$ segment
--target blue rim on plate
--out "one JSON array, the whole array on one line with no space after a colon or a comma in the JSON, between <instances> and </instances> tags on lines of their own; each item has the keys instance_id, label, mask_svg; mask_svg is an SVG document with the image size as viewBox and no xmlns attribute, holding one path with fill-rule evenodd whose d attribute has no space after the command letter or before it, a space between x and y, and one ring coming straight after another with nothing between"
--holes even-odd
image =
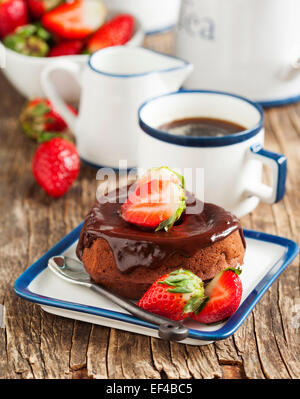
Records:
<instances>
[{"instance_id":1,"label":"blue rim on plate","mask_svg":"<svg viewBox=\"0 0 300 399\"><path fill-rule=\"evenodd\" d=\"M181 89L178 91L169 93L154 97L144 102L138 109L138 117L139 125L145 134L147 134L152 137L165 142L177 145L191 147L214 147L225 146L239 143L247 140L257 135L263 127L264 119L264 114L263 110L259 104L244 97L228 92L212 90L196 90L198 89L191 90ZM160 99L166 98L170 96L176 96L185 95L187 94L215 94L238 99L248 104L257 110L259 114L259 120L257 124L251 128L238 133L228 135L221 137L210 137L206 136L200 137L189 137L182 135L175 135L151 126L144 121L142 115L143 109L152 103Z\"/></svg>"},{"instance_id":2,"label":"blue rim on plate","mask_svg":"<svg viewBox=\"0 0 300 399\"><path fill-rule=\"evenodd\" d=\"M215 331L201 331L190 328L188 337L196 340L213 341L224 339L233 334L242 324L256 304L266 291L298 254L299 248L297 244L293 241L282 237L245 229L244 231L245 237L273 243L282 246L286 249L285 252L247 297L232 317L219 329ZM86 313L153 329L157 330L158 327L150 323L140 320L133 316L114 311L51 298L33 293L28 288L30 284L47 266L48 259L53 256L58 255L65 251L78 239L83 223L82 223L61 240L23 273L16 281L14 287L16 293L21 297L29 301L48 306Z\"/></svg>"}]
</instances>

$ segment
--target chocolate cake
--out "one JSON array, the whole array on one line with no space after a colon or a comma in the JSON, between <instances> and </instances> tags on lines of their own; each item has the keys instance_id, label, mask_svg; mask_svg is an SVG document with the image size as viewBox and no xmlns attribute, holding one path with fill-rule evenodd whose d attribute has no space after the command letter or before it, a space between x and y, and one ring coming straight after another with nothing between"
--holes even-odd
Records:
<instances>
[{"instance_id":1,"label":"chocolate cake","mask_svg":"<svg viewBox=\"0 0 300 399\"><path fill-rule=\"evenodd\" d=\"M232 267L243 264L245 248L245 242L240 222L235 216L214 204L202 203L191 194L186 191L187 203L186 212L172 229L167 232L163 231L156 232L142 229L123 220L120 214L121 205L127 197L127 189L123 188L110 193L105 197L105 201L97 201L87 216L82 229L77 247L77 255L94 281L125 297L135 299L140 298L156 279L165 274L181 267L190 270L205 281L213 278L216 273L228 267Z\"/></svg>"}]
</instances>

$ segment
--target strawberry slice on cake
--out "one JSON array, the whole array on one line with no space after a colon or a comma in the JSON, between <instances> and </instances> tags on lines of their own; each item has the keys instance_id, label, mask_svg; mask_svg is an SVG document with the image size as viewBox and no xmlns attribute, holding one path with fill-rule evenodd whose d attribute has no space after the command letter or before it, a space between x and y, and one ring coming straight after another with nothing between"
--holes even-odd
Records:
<instances>
[{"instance_id":1,"label":"strawberry slice on cake","mask_svg":"<svg viewBox=\"0 0 300 399\"><path fill-rule=\"evenodd\" d=\"M163 168L158 168L150 171L138 181L135 191L129 196L121 208L121 214L123 219L128 222L142 227L155 229L157 231L163 230L168 231L181 216L186 207L185 194L182 186L183 182L183 178L179 175L169 169Z\"/></svg>"}]
</instances>

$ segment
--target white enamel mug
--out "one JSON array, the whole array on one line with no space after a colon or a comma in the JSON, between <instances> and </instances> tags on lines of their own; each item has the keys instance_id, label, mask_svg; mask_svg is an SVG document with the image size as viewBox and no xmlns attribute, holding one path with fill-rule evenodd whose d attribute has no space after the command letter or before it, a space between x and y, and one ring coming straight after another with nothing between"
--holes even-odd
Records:
<instances>
[{"instance_id":1,"label":"white enamel mug","mask_svg":"<svg viewBox=\"0 0 300 399\"><path fill-rule=\"evenodd\" d=\"M180 59L140 47L115 46L100 50L91 55L83 70L76 63L64 61L49 65L42 72L41 82L44 91L56 110L61 115L75 135L78 152L82 160L98 168L103 166L118 169L120 161L125 161L127 168L137 167L137 138L139 131L137 116L138 107L148 98L166 93L173 90L178 90L187 76L192 71L192 65ZM58 94L57 89L52 81L52 74L58 71L65 71L72 75L77 81L81 88L81 94L79 112L78 116L74 116Z\"/></svg>"},{"instance_id":2,"label":"white enamel mug","mask_svg":"<svg viewBox=\"0 0 300 399\"><path fill-rule=\"evenodd\" d=\"M240 217L252 211L258 204L260 200L270 204L278 201L284 196L287 165L287 159L282 155L268 151L263 148L264 141L263 112L259 105L245 98L224 92L197 90L174 92L146 101L140 108L138 114L141 131L139 136L138 167L145 169L152 167L165 165L175 169L184 174L187 189L192 191L204 201L216 203ZM171 134L158 128L164 124L176 120L194 117L206 117L230 121L243 126L245 130L239 133L218 137L192 137ZM272 169L272 186L262 184L262 169L264 163ZM199 188L195 179L203 178L203 186Z\"/></svg>"},{"instance_id":3,"label":"white enamel mug","mask_svg":"<svg viewBox=\"0 0 300 399\"><path fill-rule=\"evenodd\" d=\"M176 38L176 54L194 64L194 71L184 85L185 89L204 89L229 91L259 101L263 106L279 105L300 99L300 0L183 0Z\"/></svg>"}]
</instances>

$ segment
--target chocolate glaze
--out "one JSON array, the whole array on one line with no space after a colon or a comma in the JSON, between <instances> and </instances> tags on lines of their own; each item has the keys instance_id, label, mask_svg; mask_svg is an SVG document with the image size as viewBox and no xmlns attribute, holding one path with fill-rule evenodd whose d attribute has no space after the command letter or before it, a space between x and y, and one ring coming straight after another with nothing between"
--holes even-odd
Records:
<instances>
[{"instance_id":1,"label":"chocolate glaze","mask_svg":"<svg viewBox=\"0 0 300 399\"><path fill-rule=\"evenodd\" d=\"M157 232L144 230L123 220L120 214L121 205L127 197L127 187L111 192L105 197L107 202L96 202L87 216L81 232L76 252L78 257L82 258L84 248L89 248L96 239L103 238L108 242L113 252L116 264L120 272L125 273L138 266L157 268L168 257L176 252L188 257L193 256L197 249L209 246L218 241L222 240L233 232L239 230L244 246L245 242L240 222L236 217L222 208L210 203L203 203L197 199L190 193L186 191L187 209L180 221L168 232Z\"/></svg>"}]
</instances>

